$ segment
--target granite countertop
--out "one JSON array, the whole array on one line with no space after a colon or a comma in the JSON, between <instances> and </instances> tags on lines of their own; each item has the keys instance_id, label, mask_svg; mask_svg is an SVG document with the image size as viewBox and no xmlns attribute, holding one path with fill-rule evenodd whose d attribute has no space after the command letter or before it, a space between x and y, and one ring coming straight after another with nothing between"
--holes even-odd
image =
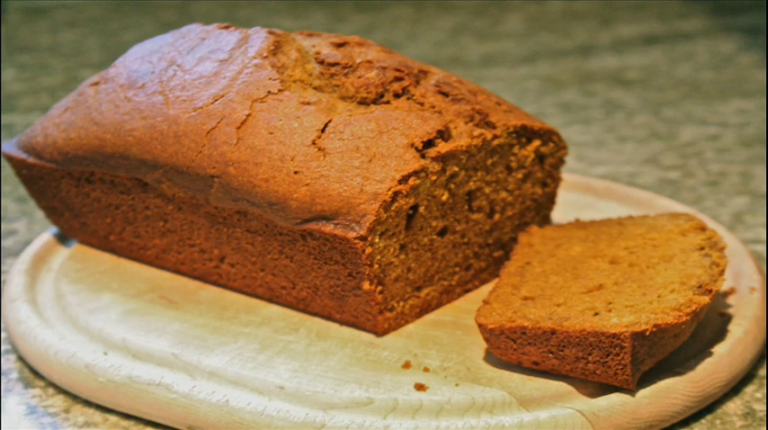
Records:
<instances>
[{"instance_id":1,"label":"granite countertop","mask_svg":"<svg viewBox=\"0 0 768 430\"><path fill-rule=\"evenodd\" d=\"M109 2L63 3L49 2L4 2L2 16L2 140L7 140L25 129L51 106L89 76L104 68L136 42L192 22L229 22L239 25L311 30L360 35L481 84L558 128L571 146L566 171L629 184L671 197L716 219L743 240L765 269L766 211L766 96L765 3L636 2L454 3L376 3ZM17 357L2 329L2 428L157 428L161 426L101 408L54 387ZM766 363L764 354L747 376L730 392L710 406L673 427L681 429L766 428ZM50 225L2 161L2 283L21 250Z\"/></svg>"}]
</instances>

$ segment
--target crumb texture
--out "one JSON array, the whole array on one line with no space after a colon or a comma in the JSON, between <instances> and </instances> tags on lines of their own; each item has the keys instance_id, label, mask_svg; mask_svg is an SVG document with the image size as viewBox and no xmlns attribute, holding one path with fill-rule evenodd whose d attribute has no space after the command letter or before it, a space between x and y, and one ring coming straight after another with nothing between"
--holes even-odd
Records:
<instances>
[{"instance_id":1,"label":"crumb texture","mask_svg":"<svg viewBox=\"0 0 768 430\"><path fill-rule=\"evenodd\" d=\"M501 358L524 366L633 388L641 373L665 356L685 340L703 315L722 285L727 262L722 239L697 218L686 214L665 214L661 215L575 223L542 228L532 227L519 236L519 242L510 261L503 270L500 279L479 310L476 318L491 351Z\"/></svg>"}]
</instances>

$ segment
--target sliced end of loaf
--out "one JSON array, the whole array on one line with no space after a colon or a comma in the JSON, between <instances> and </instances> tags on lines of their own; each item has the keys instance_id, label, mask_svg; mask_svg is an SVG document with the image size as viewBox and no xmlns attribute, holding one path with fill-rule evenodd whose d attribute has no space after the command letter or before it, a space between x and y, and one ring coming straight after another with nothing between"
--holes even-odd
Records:
<instances>
[{"instance_id":1,"label":"sliced end of loaf","mask_svg":"<svg viewBox=\"0 0 768 430\"><path fill-rule=\"evenodd\" d=\"M397 327L465 294L496 277L515 243L516 236L528 226L548 224L560 181L560 172L566 149L558 134L529 127L519 127L499 140L484 143L472 151L455 151L434 159L428 169L409 177L392 199L381 208L367 244L367 257L372 274L373 283L382 302L382 322L386 328Z\"/></svg>"}]
</instances>

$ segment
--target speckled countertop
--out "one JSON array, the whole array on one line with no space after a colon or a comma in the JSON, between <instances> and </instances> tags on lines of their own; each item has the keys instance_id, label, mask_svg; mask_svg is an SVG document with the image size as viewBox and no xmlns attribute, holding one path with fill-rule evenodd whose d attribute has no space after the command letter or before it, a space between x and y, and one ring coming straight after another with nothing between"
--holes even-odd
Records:
<instances>
[{"instance_id":1,"label":"speckled countertop","mask_svg":"<svg viewBox=\"0 0 768 430\"><path fill-rule=\"evenodd\" d=\"M2 17L2 140L7 140L23 130L82 81L103 68L137 42L192 22L230 22L242 26L262 26L293 30L305 29L360 35L474 81L499 94L560 129L572 148L566 171L613 180L657 192L698 209L725 225L745 242L765 268L766 214L766 96L765 3L634 2L462 3L300 3L112 2L82 3L4 2ZM110 411L70 395L47 382L17 357L2 330L2 428L155 428L160 426ZM733 390L707 408L673 427L683 429L766 428L766 355ZM19 254L49 224L2 161L2 281Z\"/></svg>"}]
</instances>

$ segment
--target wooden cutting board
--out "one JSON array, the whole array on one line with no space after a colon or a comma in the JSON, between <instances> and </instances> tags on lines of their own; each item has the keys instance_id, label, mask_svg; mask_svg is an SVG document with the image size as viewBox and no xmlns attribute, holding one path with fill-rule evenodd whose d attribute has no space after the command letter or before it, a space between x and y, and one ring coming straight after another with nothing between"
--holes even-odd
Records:
<instances>
[{"instance_id":1,"label":"wooden cutting board","mask_svg":"<svg viewBox=\"0 0 768 430\"><path fill-rule=\"evenodd\" d=\"M695 212L727 240L730 263L724 288L733 294L719 295L708 316L685 345L647 374L636 393L570 378L554 376L505 364L488 354L472 317L491 285L486 286L381 339L367 333L111 255L71 241L53 230L38 237L17 261L8 278L3 299L3 318L12 342L22 357L50 381L73 393L107 407L179 428L398 428L512 428L635 429L664 427L702 408L732 387L750 368L762 350L765 337L765 280L747 249L722 226L674 201L643 191L595 179L567 175L554 214L555 222L673 211ZM427 391L415 390L415 384L423 384Z\"/></svg>"}]
</instances>

